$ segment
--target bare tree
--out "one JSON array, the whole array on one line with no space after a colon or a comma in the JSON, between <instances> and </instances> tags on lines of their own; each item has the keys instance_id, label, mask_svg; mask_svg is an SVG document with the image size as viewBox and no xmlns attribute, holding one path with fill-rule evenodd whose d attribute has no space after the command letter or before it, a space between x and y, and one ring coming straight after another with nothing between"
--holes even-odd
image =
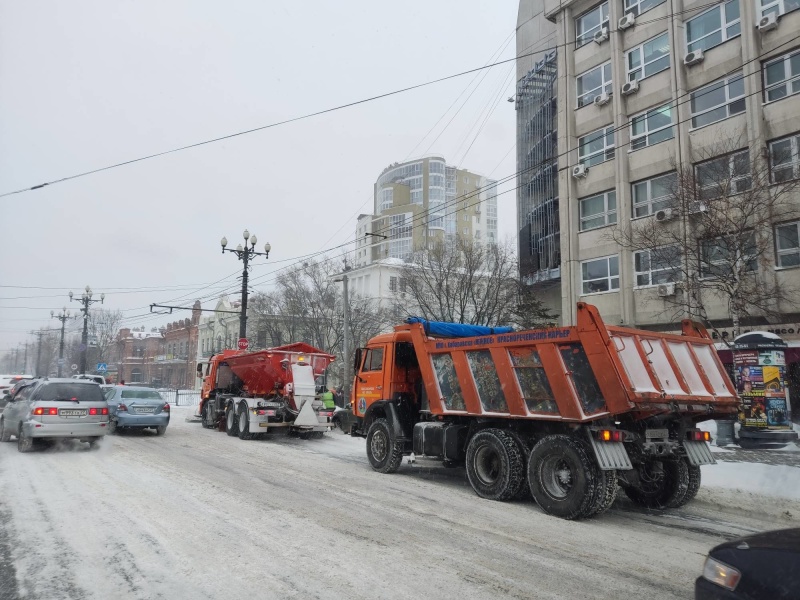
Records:
<instances>
[{"instance_id":1,"label":"bare tree","mask_svg":"<svg viewBox=\"0 0 800 600\"><path fill-rule=\"evenodd\" d=\"M774 251L773 225L797 216L797 181L777 179L769 163L780 164L780 157L755 156L735 138L717 144L695 157L694 165L674 165L674 172L655 181L661 191L652 191L654 217L636 220L613 229L609 236L623 247L633 251L638 285L663 284L667 287L662 295L667 310L676 318L687 315L709 323L709 302L727 304L735 336L740 332L742 320L750 316L777 317L781 306L794 301L792 291L781 286L770 268Z\"/></svg>"},{"instance_id":2,"label":"bare tree","mask_svg":"<svg viewBox=\"0 0 800 600\"><path fill-rule=\"evenodd\" d=\"M280 345L300 341L304 341L340 357L342 366L347 361L352 361L355 348L365 343L367 339L387 329L391 322L390 313L373 300L350 295L350 357L341 357L344 334L344 309L341 285L335 281L344 270L344 264L337 260L325 258L319 261L310 261L281 275L278 279L275 290L267 293L257 293L252 296L249 308L251 312L249 322L266 337L265 346Z\"/></svg>"},{"instance_id":3,"label":"bare tree","mask_svg":"<svg viewBox=\"0 0 800 600\"><path fill-rule=\"evenodd\" d=\"M108 362L110 351L116 340L123 318L122 312L118 310L108 310L100 308L95 308L89 313L88 326L88 333L92 342L88 352L93 362Z\"/></svg>"},{"instance_id":4,"label":"bare tree","mask_svg":"<svg viewBox=\"0 0 800 600\"><path fill-rule=\"evenodd\" d=\"M553 320L533 293L519 283L517 261L512 244L482 245L458 237L453 241L436 244L432 248L415 252L411 261L400 270L408 298L400 298L395 307L400 314L414 310L426 319L482 325L512 324L528 328L544 324Z\"/></svg>"}]
</instances>

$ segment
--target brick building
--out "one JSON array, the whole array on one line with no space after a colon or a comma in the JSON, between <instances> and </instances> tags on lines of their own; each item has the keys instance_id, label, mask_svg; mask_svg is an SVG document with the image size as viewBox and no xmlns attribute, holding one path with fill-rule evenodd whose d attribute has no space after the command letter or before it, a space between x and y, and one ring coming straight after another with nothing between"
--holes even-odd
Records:
<instances>
[{"instance_id":1,"label":"brick building","mask_svg":"<svg viewBox=\"0 0 800 600\"><path fill-rule=\"evenodd\" d=\"M198 329L201 313L201 305L199 299L194 304L191 317L170 323L164 330L164 353L157 355L154 366L157 370L157 376L162 387L178 389L191 388L194 384L198 342Z\"/></svg>"},{"instance_id":2,"label":"brick building","mask_svg":"<svg viewBox=\"0 0 800 600\"><path fill-rule=\"evenodd\" d=\"M119 331L116 342L117 362L117 380L130 384L139 383L160 386L160 371L156 364L156 357L164 354L165 339L163 331L153 327L149 331L142 327L140 328L123 328Z\"/></svg>"}]
</instances>

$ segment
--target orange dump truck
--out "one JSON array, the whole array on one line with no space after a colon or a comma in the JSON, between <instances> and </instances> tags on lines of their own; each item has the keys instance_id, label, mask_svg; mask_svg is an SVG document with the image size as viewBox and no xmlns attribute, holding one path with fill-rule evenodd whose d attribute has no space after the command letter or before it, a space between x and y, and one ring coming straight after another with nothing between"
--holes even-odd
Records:
<instances>
[{"instance_id":1,"label":"orange dump truck","mask_svg":"<svg viewBox=\"0 0 800 600\"><path fill-rule=\"evenodd\" d=\"M305 343L295 343L253 352L225 350L211 358L207 364L198 363L198 376L203 378L200 403L198 409L204 427L222 429L232 436L246 439L275 430L294 431L302 437L320 436L332 428L333 410L326 410L320 397L318 382L324 383L328 366L334 361L335 357Z\"/></svg>"},{"instance_id":2,"label":"orange dump truck","mask_svg":"<svg viewBox=\"0 0 800 600\"><path fill-rule=\"evenodd\" d=\"M700 420L737 415L738 398L706 330L696 322L683 321L681 334L667 334L605 325L594 305L578 303L577 326L515 332L421 321L395 326L394 332L374 337L356 353L350 434L365 437L368 460L376 471L389 474L400 467L403 456L438 459L448 465L464 464L470 484L479 496L499 501L531 495L546 513L569 519L589 517L605 511L613 503L619 485L635 503L660 508L681 506L695 496L700 486L700 465L715 463L707 443L711 437L695 426Z\"/></svg>"}]
</instances>

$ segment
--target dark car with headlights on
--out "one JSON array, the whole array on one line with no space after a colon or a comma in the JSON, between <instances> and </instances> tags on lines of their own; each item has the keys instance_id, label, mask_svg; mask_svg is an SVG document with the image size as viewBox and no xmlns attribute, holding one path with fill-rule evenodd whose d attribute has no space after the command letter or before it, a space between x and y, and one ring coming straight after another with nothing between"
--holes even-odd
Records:
<instances>
[{"instance_id":1,"label":"dark car with headlights on","mask_svg":"<svg viewBox=\"0 0 800 600\"><path fill-rule=\"evenodd\" d=\"M800 600L800 527L761 533L737 539L718 545L709 552L702 574L695 582L695 600Z\"/></svg>"},{"instance_id":2,"label":"dark car with headlights on","mask_svg":"<svg viewBox=\"0 0 800 600\"><path fill-rule=\"evenodd\" d=\"M170 417L170 406L157 391L151 388L123 385L117 385L105 390L105 396L108 403L110 415L109 426L109 433L113 433L119 429L141 429L150 428L155 429L157 435L163 435L169 423Z\"/></svg>"},{"instance_id":3,"label":"dark car with headlights on","mask_svg":"<svg viewBox=\"0 0 800 600\"><path fill-rule=\"evenodd\" d=\"M44 379L32 380L30 384L20 382L0 415L0 441L7 442L16 435L20 453L31 451L37 443L45 439L76 438L93 446L98 441L106 434L108 421L108 406L98 385L92 382L72 379Z\"/></svg>"}]
</instances>

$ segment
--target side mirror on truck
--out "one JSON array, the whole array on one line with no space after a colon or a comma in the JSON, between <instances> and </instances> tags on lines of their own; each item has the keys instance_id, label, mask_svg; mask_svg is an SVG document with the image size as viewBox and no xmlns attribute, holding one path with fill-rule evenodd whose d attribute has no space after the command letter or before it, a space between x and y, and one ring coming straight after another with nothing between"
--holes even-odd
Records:
<instances>
[{"instance_id":1,"label":"side mirror on truck","mask_svg":"<svg viewBox=\"0 0 800 600\"><path fill-rule=\"evenodd\" d=\"M357 373L361 364L362 354L362 348L358 348L355 350L354 363L353 365L354 373L358 374Z\"/></svg>"}]
</instances>

